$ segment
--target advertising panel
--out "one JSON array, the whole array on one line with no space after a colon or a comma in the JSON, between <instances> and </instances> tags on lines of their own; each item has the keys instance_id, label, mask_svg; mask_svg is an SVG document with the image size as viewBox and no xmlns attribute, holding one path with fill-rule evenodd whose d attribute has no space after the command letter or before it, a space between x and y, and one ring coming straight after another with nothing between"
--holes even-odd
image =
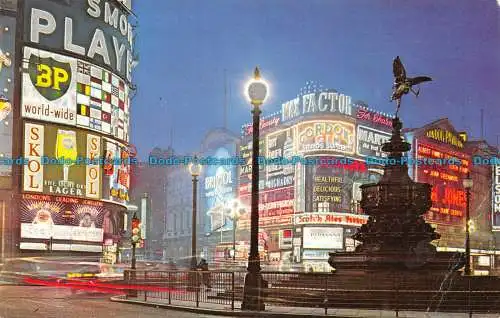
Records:
<instances>
[{"instance_id":1,"label":"advertising panel","mask_svg":"<svg viewBox=\"0 0 500 318\"><path fill-rule=\"evenodd\" d=\"M12 104L14 88L14 70L13 63L15 60L14 51L16 21L14 17L2 16L0 18L0 102L0 157L12 157L12 146L13 108ZM0 176L7 176L11 175L11 165L0 164Z\"/></svg>"},{"instance_id":2,"label":"advertising panel","mask_svg":"<svg viewBox=\"0 0 500 318\"><path fill-rule=\"evenodd\" d=\"M343 249L343 233L344 231L342 227L303 227L303 249Z\"/></svg>"},{"instance_id":3,"label":"advertising panel","mask_svg":"<svg viewBox=\"0 0 500 318\"><path fill-rule=\"evenodd\" d=\"M118 76L92 64L80 60L41 50L25 47L24 52L22 102L22 116L39 120L77 126L108 134L122 140L129 141L129 108L130 102L128 85Z\"/></svg>"},{"instance_id":4,"label":"advertising panel","mask_svg":"<svg viewBox=\"0 0 500 318\"><path fill-rule=\"evenodd\" d=\"M370 110L360 105L356 105L357 110L356 111L356 118L358 122L366 122L371 126L375 125L389 130L389 132L392 128L392 119L379 113Z\"/></svg>"},{"instance_id":5,"label":"advertising panel","mask_svg":"<svg viewBox=\"0 0 500 318\"><path fill-rule=\"evenodd\" d=\"M340 121L312 121L298 124L298 136L297 149L299 153L330 152L336 152L344 154L354 154L355 150L355 129L354 124Z\"/></svg>"},{"instance_id":6,"label":"advertising panel","mask_svg":"<svg viewBox=\"0 0 500 318\"><path fill-rule=\"evenodd\" d=\"M23 168L24 175L23 190L27 192L37 192L47 194L60 195L94 199L101 199L101 170L98 164L101 153L101 137L86 132L80 129L69 129L51 125L44 125L29 123L25 123L25 133L24 156L27 161Z\"/></svg>"},{"instance_id":7,"label":"advertising panel","mask_svg":"<svg viewBox=\"0 0 500 318\"><path fill-rule=\"evenodd\" d=\"M387 142L388 142L391 137L390 133L385 132L364 126L358 124L357 131L357 154L364 157L366 156L373 157L380 157L384 158L387 157L387 153L382 152L382 145Z\"/></svg>"},{"instance_id":8,"label":"advertising panel","mask_svg":"<svg viewBox=\"0 0 500 318\"><path fill-rule=\"evenodd\" d=\"M126 205L129 199L130 177L130 169L129 148L123 144L107 138L103 138L104 144L104 165L102 166L103 174L102 199Z\"/></svg>"},{"instance_id":9,"label":"advertising panel","mask_svg":"<svg viewBox=\"0 0 500 318\"><path fill-rule=\"evenodd\" d=\"M470 160L463 155L442 150L423 143L418 143L417 152L417 159L421 160L426 159L440 159L447 160L451 158L457 158L461 160L461 165L434 164L423 164L417 166L417 175L418 181L428 183L432 185L432 189L431 198L433 203L431 209L425 216L429 221L448 224L453 223L457 224L462 222L462 219L465 214L466 203L465 194L462 183L469 170L469 166Z\"/></svg>"},{"instance_id":10,"label":"advertising panel","mask_svg":"<svg viewBox=\"0 0 500 318\"><path fill-rule=\"evenodd\" d=\"M380 178L380 174L376 171L370 171L362 161L355 161L351 164L344 164L340 163L313 165L309 165L305 166L305 204L306 212L327 212L360 213L359 201L361 200L360 189L360 185L367 183L376 183ZM332 157L319 157L319 162L332 162Z\"/></svg>"},{"instance_id":11,"label":"advertising panel","mask_svg":"<svg viewBox=\"0 0 500 318\"><path fill-rule=\"evenodd\" d=\"M0 9L4 10L13 11L17 11L18 1L19 0L1 0L0 3Z\"/></svg>"},{"instance_id":12,"label":"advertising panel","mask_svg":"<svg viewBox=\"0 0 500 318\"><path fill-rule=\"evenodd\" d=\"M104 231L113 231L112 227L102 227L107 223L110 223L105 220L111 218L111 212L103 206L103 202L72 198L41 195L24 194L20 204L21 238L28 239L42 239L67 240L89 242L97 242L102 244Z\"/></svg>"},{"instance_id":13,"label":"advertising panel","mask_svg":"<svg viewBox=\"0 0 500 318\"><path fill-rule=\"evenodd\" d=\"M22 116L28 118L70 125L75 125L76 121L76 70L77 60L73 58L45 51L24 47L24 53L22 83Z\"/></svg>"},{"instance_id":14,"label":"advertising panel","mask_svg":"<svg viewBox=\"0 0 500 318\"><path fill-rule=\"evenodd\" d=\"M282 158L290 159L295 153L293 138L293 128L285 129L278 132L268 134L266 137L266 155L267 159ZM286 165L282 164L267 164L264 166L265 172L265 189L274 189L292 186L294 185L295 165L290 164Z\"/></svg>"},{"instance_id":15,"label":"advertising panel","mask_svg":"<svg viewBox=\"0 0 500 318\"><path fill-rule=\"evenodd\" d=\"M337 92L333 90L326 91L318 92L303 95L282 104L282 122L290 121L300 116L306 115L325 114L335 114L353 117L353 108L351 104L351 97Z\"/></svg>"},{"instance_id":16,"label":"advertising panel","mask_svg":"<svg viewBox=\"0 0 500 318\"><path fill-rule=\"evenodd\" d=\"M54 1L26 0L24 7L24 41L50 49L61 51L89 58L99 65L109 67L113 72L130 81L133 62L132 46L133 42L132 27L128 20L128 14L112 1Z\"/></svg>"},{"instance_id":17,"label":"advertising panel","mask_svg":"<svg viewBox=\"0 0 500 318\"><path fill-rule=\"evenodd\" d=\"M319 224L334 224L350 226L356 226L358 227L366 223L368 219L368 215L359 215L347 213L303 213L299 214L296 214L294 218L296 225Z\"/></svg>"},{"instance_id":18,"label":"advertising panel","mask_svg":"<svg viewBox=\"0 0 500 318\"><path fill-rule=\"evenodd\" d=\"M496 231L500 231L500 165L492 165L493 174L492 199L492 228Z\"/></svg>"},{"instance_id":19,"label":"advertising panel","mask_svg":"<svg viewBox=\"0 0 500 318\"><path fill-rule=\"evenodd\" d=\"M280 115L274 115L270 116L261 118L259 126L259 131L261 135L265 133L266 131L267 130L276 127L280 124L281 120L281 119ZM249 123L242 126L242 133L243 137L252 136L253 132L253 124Z\"/></svg>"},{"instance_id":20,"label":"advertising panel","mask_svg":"<svg viewBox=\"0 0 500 318\"><path fill-rule=\"evenodd\" d=\"M251 190L252 159L252 140L250 139L242 143L240 147L240 152L239 156L245 161L245 164L239 166L239 176L240 180L239 183L240 187L239 192L240 197L242 196L249 195ZM259 189L262 190L264 189L265 179L265 165L259 165ZM259 143L260 155L263 156L265 155L265 138L260 138Z\"/></svg>"},{"instance_id":21,"label":"advertising panel","mask_svg":"<svg viewBox=\"0 0 500 318\"><path fill-rule=\"evenodd\" d=\"M233 223L231 219L231 205L235 198L236 174L236 165L211 165L206 167L207 169L202 182L202 186L205 203L205 212L209 219L207 223L207 233L219 230L227 230L233 228ZM213 157L220 159L231 158L235 153L230 149L235 147L233 146L220 147L214 152Z\"/></svg>"}]
</instances>

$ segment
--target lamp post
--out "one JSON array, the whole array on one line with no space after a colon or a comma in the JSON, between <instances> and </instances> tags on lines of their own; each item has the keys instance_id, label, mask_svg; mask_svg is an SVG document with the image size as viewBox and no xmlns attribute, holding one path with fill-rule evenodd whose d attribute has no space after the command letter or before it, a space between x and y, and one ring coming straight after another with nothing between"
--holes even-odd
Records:
<instances>
[{"instance_id":1,"label":"lamp post","mask_svg":"<svg viewBox=\"0 0 500 318\"><path fill-rule=\"evenodd\" d=\"M188 169L192 177L192 190L193 194L192 203L192 231L191 254L191 270L196 270L197 266L197 259L196 252L197 246L196 242L197 234L196 228L197 226L196 218L197 208L197 189L198 177L201 172L201 166L198 161L195 155L194 162L189 164Z\"/></svg>"},{"instance_id":2,"label":"lamp post","mask_svg":"<svg viewBox=\"0 0 500 318\"><path fill-rule=\"evenodd\" d=\"M253 107L252 111L253 117L252 165L251 200L251 206L250 251L248 261L247 273L245 277L243 300L241 307L244 310L264 310L265 306L263 300L262 288L265 283L262 278L260 263L260 257L258 251L259 211L258 212L259 194L259 165L258 163L259 149L260 108L267 96L268 90L268 85L261 77L259 69L255 68L253 79L248 83L247 90L248 97Z\"/></svg>"},{"instance_id":3,"label":"lamp post","mask_svg":"<svg viewBox=\"0 0 500 318\"><path fill-rule=\"evenodd\" d=\"M463 181L463 185L466 190L466 242L465 251L466 255L465 264L464 275L471 275L470 258L470 195L471 197L470 190L473 185L473 181L471 177L469 172L466 177Z\"/></svg>"},{"instance_id":4,"label":"lamp post","mask_svg":"<svg viewBox=\"0 0 500 318\"><path fill-rule=\"evenodd\" d=\"M233 262L235 262L236 248L236 233L237 225L238 221L243 213L245 213L245 209L241 206L239 201L237 200L236 200L232 202L232 206L229 208L231 209L230 213L230 217L233 222L233 257L232 255Z\"/></svg>"},{"instance_id":5,"label":"lamp post","mask_svg":"<svg viewBox=\"0 0 500 318\"><path fill-rule=\"evenodd\" d=\"M132 220L132 239L131 237L132 243L132 254L131 269L134 270L136 269L136 244L139 242L140 238L140 221L137 217L137 216L135 211Z\"/></svg>"}]
</instances>

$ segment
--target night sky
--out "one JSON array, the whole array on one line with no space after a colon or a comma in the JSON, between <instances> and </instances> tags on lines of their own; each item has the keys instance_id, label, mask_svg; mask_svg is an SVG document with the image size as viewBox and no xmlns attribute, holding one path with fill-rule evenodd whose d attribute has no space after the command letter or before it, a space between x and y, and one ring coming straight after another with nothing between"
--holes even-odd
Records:
<instances>
[{"instance_id":1,"label":"night sky","mask_svg":"<svg viewBox=\"0 0 500 318\"><path fill-rule=\"evenodd\" d=\"M136 50L139 54L140 62L134 74L134 81L138 88L136 97L132 101L131 140L144 158L154 146L167 147L170 143L170 131L173 126L173 146L178 153L198 150L202 139L210 128L223 127L224 75L225 69L229 88L229 128L238 133L242 124L251 121L250 107L243 96L243 86L257 64L261 68L262 74L271 84L271 97L264 106L264 115L280 110L282 102L294 98L307 80L319 81L322 85L366 102L374 109L394 113L395 104L389 102L392 82L392 59L399 54L409 75L430 75L435 82L422 84L419 99L408 95L403 100L401 116L406 127L416 127L443 117L448 117L458 130L468 130L470 137L480 137L480 108L484 109L485 136L490 144L496 145L500 129L500 8L495 0L420 0L416 1L382 0L134 0L134 11L138 18Z\"/></svg>"}]
</instances>

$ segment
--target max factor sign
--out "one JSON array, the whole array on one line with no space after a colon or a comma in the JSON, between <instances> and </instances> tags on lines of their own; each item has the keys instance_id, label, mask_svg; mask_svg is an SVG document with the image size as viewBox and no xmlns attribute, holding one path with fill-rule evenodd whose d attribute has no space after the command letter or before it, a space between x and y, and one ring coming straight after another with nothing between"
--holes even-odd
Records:
<instances>
[{"instance_id":1,"label":"max factor sign","mask_svg":"<svg viewBox=\"0 0 500 318\"><path fill-rule=\"evenodd\" d=\"M25 41L38 44L48 48L62 50L92 59L98 64L110 67L116 73L130 81L133 61L132 46L133 38L131 25L128 21L128 15L111 1L97 0L70 0L65 3L60 2L27 0L25 7L25 30Z\"/></svg>"},{"instance_id":2,"label":"max factor sign","mask_svg":"<svg viewBox=\"0 0 500 318\"><path fill-rule=\"evenodd\" d=\"M308 114L310 115L318 113L327 113L351 116L353 116L353 108L351 104L351 97L335 92L318 92L300 96L282 104L282 122L294 119L299 116Z\"/></svg>"}]
</instances>

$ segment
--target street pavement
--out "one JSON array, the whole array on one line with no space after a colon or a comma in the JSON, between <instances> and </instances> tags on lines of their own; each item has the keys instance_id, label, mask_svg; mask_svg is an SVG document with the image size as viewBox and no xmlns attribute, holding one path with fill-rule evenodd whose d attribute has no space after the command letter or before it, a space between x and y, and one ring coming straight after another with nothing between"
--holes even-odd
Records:
<instances>
[{"instance_id":1,"label":"street pavement","mask_svg":"<svg viewBox=\"0 0 500 318\"><path fill-rule=\"evenodd\" d=\"M79 317L92 318L109 317L132 318L155 317L171 317L180 318L203 317L222 317L218 316L167 310L162 308L158 308L113 302L109 300L111 294L98 294L79 291L73 294L69 288L26 286L16 286L9 285L5 286L0 286L0 318L58 318Z\"/></svg>"}]
</instances>

